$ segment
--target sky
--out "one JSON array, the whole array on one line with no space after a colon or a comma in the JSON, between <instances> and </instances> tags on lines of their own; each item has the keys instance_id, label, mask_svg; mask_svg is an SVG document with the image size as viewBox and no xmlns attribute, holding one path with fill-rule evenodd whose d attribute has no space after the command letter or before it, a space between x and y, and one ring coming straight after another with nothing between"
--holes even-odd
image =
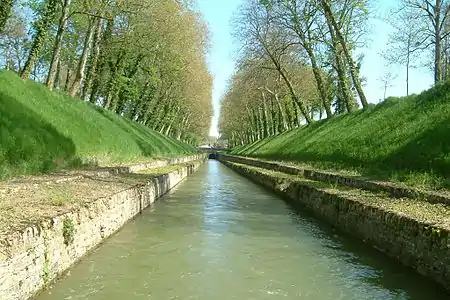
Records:
<instances>
[{"instance_id":1,"label":"sky","mask_svg":"<svg viewBox=\"0 0 450 300\"><path fill-rule=\"evenodd\" d=\"M233 54L238 46L232 35L232 29L231 18L238 8L245 0L197 0L198 7L209 27L211 34L211 48L207 58L209 68L214 78L212 98L214 113L211 125L210 135L218 137L218 120L220 113L220 99L225 92L227 82L234 72L234 63ZM361 74L368 79L363 89L370 103L378 103L384 99L384 88L379 79L385 72L391 72L397 76L387 91L386 96L406 96L406 69L401 66L386 63L379 54L387 47L388 37L391 27L376 16L384 15L394 6L398 0L379 0L376 7L371 12L373 17L369 23L368 43L366 47L359 49L358 53L365 54L361 69ZM433 75L430 69L423 68L410 70L410 94L419 93L433 85Z\"/></svg>"}]
</instances>

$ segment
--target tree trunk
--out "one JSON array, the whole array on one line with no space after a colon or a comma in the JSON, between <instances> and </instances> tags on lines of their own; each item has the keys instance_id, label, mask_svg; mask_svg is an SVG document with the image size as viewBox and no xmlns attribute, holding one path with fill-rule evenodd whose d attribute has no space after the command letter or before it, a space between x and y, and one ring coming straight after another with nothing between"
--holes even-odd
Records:
<instances>
[{"instance_id":1,"label":"tree trunk","mask_svg":"<svg viewBox=\"0 0 450 300\"><path fill-rule=\"evenodd\" d=\"M299 111L299 107L296 101L293 102L294 106L295 114L297 121L296 119L297 123L297 127L299 127L301 124L301 113Z\"/></svg>"},{"instance_id":2,"label":"tree trunk","mask_svg":"<svg viewBox=\"0 0 450 300\"><path fill-rule=\"evenodd\" d=\"M298 12L293 6L288 4L288 9L290 10L290 14L293 16L292 21L294 24L294 30L297 35L300 39L301 43L307 54L310 60L319 93L321 100L322 104L325 109L327 114L327 118L332 117L331 106L332 99L330 97L324 84L323 78L322 78L315 54L311 44L314 39L311 36L311 30L309 29L306 30L302 28L300 24L301 22L298 16Z\"/></svg>"},{"instance_id":3,"label":"tree trunk","mask_svg":"<svg viewBox=\"0 0 450 300\"><path fill-rule=\"evenodd\" d=\"M61 79L60 80L61 68L61 60L58 60L57 68L56 71L56 75L54 87L58 88L60 87L60 83Z\"/></svg>"},{"instance_id":4,"label":"tree trunk","mask_svg":"<svg viewBox=\"0 0 450 300\"><path fill-rule=\"evenodd\" d=\"M164 129L166 125L164 123L161 128L160 128L158 132L161 134L163 134Z\"/></svg>"},{"instance_id":5,"label":"tree trunk","mask_svg":"<svg viewBox=\"0 0 450 300\"><path fill-rule=\"evenodd\" d=\"M345 69L345 65L342 56L342 51L339 46L339 43L336 37L335 31L332 25L328 24L329 31L331 36L333 53L335 57L336 70L338 77L338 87L343 98L347 111L350 112L353 110L354 100L351 92L349 88L348 82Z\"/></svg>"},{"instance_id":6,"label":"tree trunk","mask_svg":"<svg viewBox=\"0 0 450 300\"><path fill-rule=\"evenodd\" d=\"M86 82L83 89L84 99L89 101L88 97L93 83L93 79L95 78L97 72L98 62L100 54L100 46L102 30L103 20L102 18L97 18L97 21L93 43L93 51L90 62L90 67L87 73L86 78Z\"/></svg>"},{"instance_id":7,"label":"tree trunk","mask_svg":"<svg viewBox=\"0 0 450 300\"><path fill-rule=\"evenodd\" d=\"M180 109L178 106L176 111L175 114L175 115L170 122L168 127L165 132L165 134L167 137L169 133L172 128L173 125L177 118L178 112L179 114Z\"/></svg>"},{"instance_id":8,"label":"tree trunk","mask_svg":"<svg viewBox=\"0 0 450 300\"><path fill-rule=\"evenodd\" d=\"M266 138L266 130L263 113L261 109L262 108L258 108L258 114L260 126L261 134L262 139Z\"/></svg>"},{"instance_id":9,"label":"tree trunk","mask_svg":"<svg viewBox=\"0 0 450 300\"><path fill-rule=\"evenodd\" d=\"M252 128L253 132L257 132L257 125L253 117L253 115L247 104L245 104L247 115L248 118L250 123L250 127Z\"/></svg>"},{"instance_id":10,"label":"tree trunk","mask_svg":"<svg viewBox=\"0 0 450 300\"><path fill-rule=\"evenodd\" d=\"M183 133L181 128L183 128L188 117L184 116L180 124L181 125L178 129L178 133L176 137L175 138L176 140L180 140L182 135L182 133Z\"/></svg>"},{"instance_id":11,"label":"tree trunk","mask_svg":"<svg viewBox=\"0 0 450 300\"><path fill-rule=\"evenodd\" d=\"M89 18L88 26L85 37L82 53L79 62L77 70L75 79L69 92L69 96L75 97L78 92L79 92L80 88L85 76L85 72L87 61L90 51L91 43L93 35L93 27L94 21L93 16Z\"/></svg>"},{"instance_id":12,"label":"tree trunk","mask_svg":"<svg viewBox=\"0 0 450 300\"><path fill-rule=\"evenodd\" d=\"M64 0L63 3L62 14L59 23L59 25L56 37L54 49L50 66L46 82L46 84L49 89L53 89L55 85L55 81L57 74L57 68L60 61L62 46L63 36L65 32L67 26L69 13L69 9L71 4L71 0Z\"/></svg>"},{"instance_id":13,"label":"tree trunk","mask_svg":"<svg viewBox=\"0 0 450 300\"><path fill-rule=\"evenodd\" d=\"M92 76L93 82L89 101L94 104L97 100L97 94L101 84L100 79L104 69L106 62L107 56L106 51L109 45L109 41L111 37L114 26L114 20L108 20L106 28L101 41L101 46L99 51L100 55L97 61L97 65L95 68L96 71L95 76Z\"/></svg>"},{"instance_id":14,"label":"tree trunk","mask_svg":"<svg viewBox=\"0 0 450 300\"><path fill-rule=\"evenodd\" d=\"M434 67L434 77L435 83L436 83L442 80L442 48L441 21L441 4L442 6L441 0L436 0L434 8L434 20L435 18L434 26L435 44Z\"/></svg>"},{"instance_id":15,"label":"tree trunk","mask_svg":"<svg viewBox=\"0 0 450 300\"><path fill-rule=\"evenodd\" d=\"M271 96L270 99L270 109L271 115L270 113L272 125L272 135L277 135L281 130L282 132L282 124L281 115L280 115L277 117L276 109L273 96Z\"/></svg>"},{"instance_id":16,"label":"tree trunk","mask_svg":"<svg viewBox=\"0 0 450 300\"><path fill-rule=\"evenodd\" d=\"M289 130L296 127L295 111L295 107L290 105L292 103L288 103L288 101L284 101L284 102L282 106L285 112L287 121L287 126L288 126L287 130Z\"/></svg>"},{"instance_id":17,"label":"tree trunk","mask_svg":"<svg viewBox=\"0 0 450 300\"><path fill-rule=\"evenodd\" d=\"M368 108L368 102L366 97L363 91L357 68L353 59L338 25L332 12L329 0L322 0L321 3L325 13L325 17L328 23L332 25L335 30L336 35L342 47L348 63L350 68L350 72L353 80L354 85L360 99L363 108Z\"/></svg>"},{"instance_id":18,"label":"tree trunk","mask_svg":"<svg viewBox=\"0 0 450 300\"><path fill-rule=\"evenodd\" d=\"M159 119L157 117L159 113L161 104L163 103L163 99L167 97L172 89L173 83L170 83L169 88L168 86L164 92L160 90L158 91L158 95L155 96L153 100L148 103L144 115L145 124L151 127L155 123L154 121ZM150 121L150 116L154 116L154 120Z\"/></svg>"},{"instance_id":19,"label":"tree trunk","mask_svg":"<svg viewBox=\"0 0 450 300\"><path fill-rule=\"evenodd\" d=\"M292 96L292 97L299 107L301 112L303 115L307 123L310 124L312 121L309 116L307 112L306 108L304 104L300 99L297 94L293 85L285 72L279 63L268 49L264 42L260 41L269 57L275 66L285 82Z\"/></svg>"},{"instance_id":20,"label":"tree trunk","mask_svg":"<svg viewBox=\"0 0 450 300\"><path fill-rule=\"evenodd\" d=\"M9 18L11 14L12 9L14 5L15 0L2 0L0 3L0 33L2 33L5 27L6 23Z\"/></svg>"},{"instance_id":21,"label":"tree trunk","mask_svg":"<svg viewBox=\"0 0 450 300\"><path fill-rule=\"evenodd\" d=\"M282 125L284 129L284 130L288 130L288 125L286 115L284 111L283 110L281 103L279 99L278 94L275 94L274 97L279 110L282 121Z\"/></svg>"},{"instance_id":22,"label":"tree trunk","mask_svg":"<svg viewBox=\"0 0 450 300\"><path fill-rule=\"evenodd\" d=\"M33 70L39 57L43 47L50 28L56 13L58 5L57 5L59 0L47 0L43 14L36 24L35 26L36 30L32 45L29 52L27 60L23 69L20 76L24 79L28 78Z\"/></svg>"},{"instance_id":23,"label":"tree trunk","mask_svg":"<svg viewBox=\"0 0 450 300\"><path fill-rule=\"evenodd\" d=\"M110 77L106 86L106 98L104 107L111 110L115 110L116 104L116 97L119 91L118 80L119 76L122 74L124 66L125 52L123 50L118 56L115 63L110 65Z\"/></svg>"},{"instance_id":24,"label":"tree trunk","mask_svg":"<svg viewBox=\"0 0 450 300\"><path fill-rule=\"evenodd\" d=\"M256 130L257 134L257 139L260 140L262 139L260 124L258 119L258 115L256 114L254 110L252 110L251 113L252 114L255 125Z\"/></svg>"},{"instance_id":25,"label":"tree trunk","mask_svg":"<svg viewBox=\"0 0 450 300\"><path fill-rule=\"evenodd\" d=\"M267 137L271 135L269 126L269 119L267 109L267 100L264 92L262 92L263 104L263 115L265 127L265 136Z\"/></svg>"},{"instance_id":26,"label":"tree trunk","mask_svg":"<svg viewBox=\"0 0 450 300\"><path fill-rule=\"evenodd\" d=\"M317 85L322 102L322 104L325 110L327 117L328 118L332 117L332 114L330 104L331 102L328 96L329 93L326 91L325 87L320 70L315 59L314 55L311 59L312 66L314 75L317 83Z\"/></svg>"},{"instance_id":27,"label":"tree trunk","mask_svg":"<svg viewBox=\"0 0 450 300\"><path fill-rule=\"evenodd\" d=\"M409 96L409 74L410 58L410 48L408 45L408 50L406 64L406 95ZM409 46L409 41L408 44Z\"/></svg>"},{"instance_id":28,"label":"tree trunk","mask_svg":"<svg viewBox=\"0 0 450 300\"><path fill-rule=\"evenodd\" d=\"M71 69L69 65L67 65L66 77L64 89L66 91L68 91L70 83Z\"/></svg>"},{"instance_id":29,"label":"tree trunk","mask_svg":"<svg viewBox=\"0 0 450 300\"><path fill-rule=\"evenodd\" d=\"M387 87L388 83L389 82L385 81L384 90L384 94L383 101L386 100Z\"/></svg>"},{"instance_id":30,"label":"tree trunk","mask_svg":"<svg viewBox=\"0 0 450 300\"><path fill-rule=\"evenodd\" d=\"M304 117L307 123L308 124L312 123L312 119L310 118L306 108L303 102L299 99L295 90L291 82L284 72L281 72L281 74L285 81L288 87L295 102L300 110L300 111Z\"/></svg>"},{"instance_id":31,"label":"tree trunk","mask_svg":"<svg viewBox=\"0 0 450 300\"><path fill-rule=\"evenodd\" d=\"M131 113L130 114L129 118L135 121L138 121L139 117L142 115L142 111L145 103L145 98L146 100L148 95L150 84L149 80L147 80L139 96L139 99L137 99L137 103L133 108Z\"/></svg>"}]
</instances>

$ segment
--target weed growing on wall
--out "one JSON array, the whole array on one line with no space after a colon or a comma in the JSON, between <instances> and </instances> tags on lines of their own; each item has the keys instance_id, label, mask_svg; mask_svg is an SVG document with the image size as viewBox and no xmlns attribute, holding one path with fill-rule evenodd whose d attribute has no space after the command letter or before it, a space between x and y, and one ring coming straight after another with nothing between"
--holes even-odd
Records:
<instances>
[{"instance_id":1,"label":"weed growing on wall","mask_svg":"<svg viewBox=\"0 0 450 300\"><path fill-rule=\"evenodd\" d=\"M73 243L74 239L75 230L75 226L73 222L70 218L66 218L63 222L63 230L64 244L67 246Z\"/></svg>"}]
</instances>

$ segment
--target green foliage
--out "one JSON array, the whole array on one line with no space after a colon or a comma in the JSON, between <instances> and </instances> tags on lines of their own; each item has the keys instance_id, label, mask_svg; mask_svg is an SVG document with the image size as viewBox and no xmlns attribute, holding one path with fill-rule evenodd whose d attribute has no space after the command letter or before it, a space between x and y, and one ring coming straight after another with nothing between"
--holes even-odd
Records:
<instances>
[{"instance_id":1,"label":"green foliage","mask_svg":"<svg viewBox=\"0 0 450 300\"><path fill-rule=\"evenodd\" d=\"M73 243L74 239L75 231L75 226L73 222L70 218L65 218L63 222L63 232L64 244L67 246Z\"/></svg>"},{"instance_id":2,"label":"green foliage","mask_svg":"<svg viewBox=\"0 0 450 300\"><path fill-rule=\"evenodd\" d=\"M389 98L385 101L364 111L359 111L328 120L315 123L309 126L294 130L242 147L234 148L234 154L278 160L283 160L307 163L315 166L329 168L354 169L359 171L363 175L386 179L397 179L416 186L429 188L449 186L450 154L450 82L446 82L418 95L401 98Z\"/></svg>"},{"instance_id":3,"label":"green foliage","mask_svg":"<svg viewBox=\"0 0 450 300\"><path fill-rule=\"evenodd\" d=\"M54 0L47 0L44 10L41 17L34 23L34 27L36 32L31 47L29 55L22 72L22 77L27 79L34 67L37 59L41 53L42 50L45 45L45 42L49 33L50 28L54 21L58 8L58 1Z\"/></svg>"},{"instance_id":4,"label":"green foliage","mask_svg":"<svg viewBox=\"0 0 450 300\"><path fill-rule=\"evenodd\" d=\"M84 163L110 163L122 161L140 160L149 157L158 157L173 156L191 153L195 150L190 146L155 132L146 127L124 118L118 116L114 113L74 99L57 92L52 92L42 85L29 81L24 81L12 72L0 72L0 112L1 116L0 125L0 178L3 179L18 175L48 172L64 168L79 166Z\"/></svg>"},{"instance_id":5,"label":"green foliage","mask_svg":"<svg viewBox=\"0 0 450 300\"><path fill-rule=\"evenodd\" d=\"M10 16L11 12L12 9L14 4L14 0L2 0L0 3L0 33L2 32L7 21Z\"/></svg>"}]
</instances>

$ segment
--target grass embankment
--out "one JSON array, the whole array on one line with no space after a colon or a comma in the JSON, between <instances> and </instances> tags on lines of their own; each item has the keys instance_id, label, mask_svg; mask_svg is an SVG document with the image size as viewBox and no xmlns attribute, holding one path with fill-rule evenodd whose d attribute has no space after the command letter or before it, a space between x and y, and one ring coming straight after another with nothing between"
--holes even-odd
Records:
<instances>
[{"instance_id":1,"label":"grass embankment","mask_svg":"<svg viewBox=\"0 0 450 300\"><path fill-rule=\"evenodd\" d=\"M274 160L290 161L309 165L315 168L353 171L362 176L378 179L398 181L420 188L433 189L450 187L450 82L446 82L420 94L399 98L391 98L369 109L325 120L244 146L235 148L231 154Z\"/></svg>"},{"instance_id":2,"label":"grass embankment","mask_svg":"<svg viewBox=\"0 0 450 300\"><path fill-rule=\"evenodd\" d=\"M24 81L14 73L2 71L0 77L0 180L23 174L31 174L48 172L64 168L80 166L85 163L104 164L128 161L141 161L147 158L159 158L193 153L195 149L188 145L169 138L151 130L146 127L85 102L71 98L61 93L48 90L45 86L31 81Z\"/></svg>"}]
</instances>

